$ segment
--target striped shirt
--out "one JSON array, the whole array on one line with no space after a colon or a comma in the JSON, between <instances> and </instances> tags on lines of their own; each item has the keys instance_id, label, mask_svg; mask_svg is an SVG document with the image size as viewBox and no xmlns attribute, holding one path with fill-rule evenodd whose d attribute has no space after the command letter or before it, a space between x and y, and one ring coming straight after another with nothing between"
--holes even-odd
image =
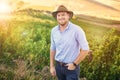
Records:
<instances>
[{"instance_id":1,"label":"striped shirt","mask_svg":"<svg viewBox=\"0 0 120 80\"><path fill-rule=\"evenodd\" d=\"M85 50L89 50L88 42L87 42L85 34L83 30L78 26L70 22L69 23L65 29L65 30L61 32L59 28L59 25L55 26L52 30L51 33L51 44L50 49L56 51L55 58L56 61L67 63L71 63L76 59L80 52L80 49Z\"/></svg>"}]
</instances>

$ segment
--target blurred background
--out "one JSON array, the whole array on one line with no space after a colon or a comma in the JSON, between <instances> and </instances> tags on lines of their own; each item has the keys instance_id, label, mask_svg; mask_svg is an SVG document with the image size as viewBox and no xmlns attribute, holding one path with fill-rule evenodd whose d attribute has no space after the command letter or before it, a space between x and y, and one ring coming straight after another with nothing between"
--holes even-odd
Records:
<instances>
[{"instance_id":1,"label":"blurred background","mask_svg":"<svg viewBox=\"0 0 120 80\"><path fill-rule=\"evenodd\" d=\"M90 49L92 50L92 60L89 55L86 58L80 65L81 70L80 74L80 78L84 80L120 80L120 25L120 0L0 0L0 80L57 80L56 77L51 77L49 71L49 57L50 37L50 33L52 28L57 24L56 20L52 17L51 12L55 11L60 4L64 5L70 10L74 12L74 16L70 21L82 27L86 34L88 42L89 42Z\"/></svg>"}]
</instances>

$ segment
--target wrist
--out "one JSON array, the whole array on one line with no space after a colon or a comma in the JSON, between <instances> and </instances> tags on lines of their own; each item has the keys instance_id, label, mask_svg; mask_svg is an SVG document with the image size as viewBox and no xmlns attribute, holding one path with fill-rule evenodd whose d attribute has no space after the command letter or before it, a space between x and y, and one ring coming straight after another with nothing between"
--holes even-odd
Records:
<instances>
[{"instance_id":1,"label":"wrist","mask_svg":"<svg viewBox=\"0 0 120 80\"><path fill-rule=\"evenodd\" d=\"M77 64L74 62L73 63L73 64L76 68Z\"/></svg>"},{"instance_id":2,"label":"wrist","mask_svg":"<svg viewBox=\"0 0 120 80\"><path fill-rule=\"evenodd\" d=\"M50 68L54 67L54 65L50 65Z\"/></svg>"}]
</instances>

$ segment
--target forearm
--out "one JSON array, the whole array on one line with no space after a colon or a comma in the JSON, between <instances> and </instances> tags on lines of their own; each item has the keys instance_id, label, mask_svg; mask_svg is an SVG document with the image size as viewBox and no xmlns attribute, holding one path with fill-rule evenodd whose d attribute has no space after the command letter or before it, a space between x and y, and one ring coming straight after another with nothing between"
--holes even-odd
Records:
<instances>
[{"instance_id":1,"label":"forearm","mask_svg":"<svg viewBox=\"0 0 120 80\"><path fill-rule=\"evenodd\" d=\"M54 61L55 53L57 53L53 50L50 50L50 67L53 67L54 65Z\"/></svg>"},{"instance_id":2,"label":"forearm","mask_svg":"<svg viewBox=\"0 0 120 80\"><path fill-rule=\"evenodd\" d=\"M78 56L74 62L74 63L78 65L81 61L83 61L88 54L88 50L81 50L80 54Z\"/></svg>"}]
</instances>

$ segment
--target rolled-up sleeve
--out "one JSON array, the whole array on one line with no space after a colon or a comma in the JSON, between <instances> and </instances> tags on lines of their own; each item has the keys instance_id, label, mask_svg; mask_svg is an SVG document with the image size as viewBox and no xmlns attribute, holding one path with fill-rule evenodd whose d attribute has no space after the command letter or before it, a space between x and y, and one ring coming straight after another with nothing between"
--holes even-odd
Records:
<instances>
[{"instance_id":1,"label":"rolled-up sleeve","mask_svg":"<svg viewBox=\"0 0 120 80\"><path fill-rule=\"evenodd\" d=\"M76 35L77 42L79 43L81 49L84 50L89 50L89 47L88 42L85 35L85 33L81 28L77 30Z\"/></svg>"},{"instance_id":2,"label":"rolled-up sleeve","mask_svg":"<svg viewBox=\"0 0 120 80\"><path fill-rule=\"evenodd\" d=\"M54 43L53 35L53 31L51 31L51 44L50 49L52 50L56 50L55 41Z\"/></svg>"}]
</instances>

